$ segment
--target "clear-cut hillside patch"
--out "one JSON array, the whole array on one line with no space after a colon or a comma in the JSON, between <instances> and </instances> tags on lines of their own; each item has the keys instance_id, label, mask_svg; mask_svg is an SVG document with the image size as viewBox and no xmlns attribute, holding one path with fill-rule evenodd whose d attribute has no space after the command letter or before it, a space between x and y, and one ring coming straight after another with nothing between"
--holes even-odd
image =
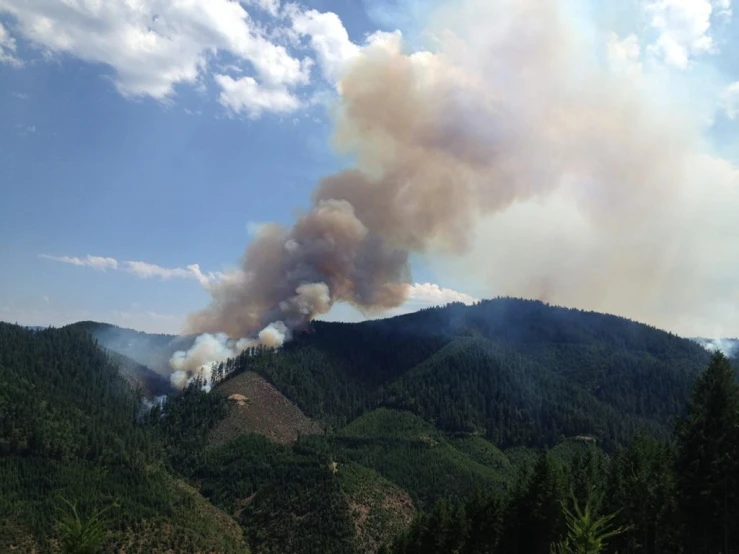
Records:
<instances>
[{"instance_id":1,"label":"clear-cut hillside patch","mask_svg":"<svg viewBox=\"0 0 739 554\"><path fill-rule=\"evenodd\" d=\"M229 415L212 430L209 439L211 445L223 444L244 433L256 433L282 444L294 443L300 435L322 433L321 427L307 416L294 404L272 385L259 375L253 372L246 372L228 380L217 387L215 392L228 398L230 406Z\"/></svg>"}]
</instances>

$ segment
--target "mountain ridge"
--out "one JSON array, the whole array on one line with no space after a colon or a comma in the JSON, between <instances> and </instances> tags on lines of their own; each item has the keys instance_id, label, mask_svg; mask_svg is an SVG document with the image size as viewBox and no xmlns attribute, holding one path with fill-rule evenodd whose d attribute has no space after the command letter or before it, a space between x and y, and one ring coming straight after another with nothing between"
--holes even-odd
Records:
<instances>
[{"instance_id":1,"label":"mountain ridge","mask_svg":"<svg viewBox=\"0 0 739 554\"><path fill-rule=\"evenodd\" d=\"M505 298L480 301L472 306L456 303L382 320L348 323L315 321L299 331L278 351L240 357L236 373L249 370L258 373L309 417L322 424L339 428L375 407L386 406L410 410L436 422L449 432L481 431L500 445L553 445L564 436L595 435L613 445L626 442L640 427L668 433L670 419L681 412L694 376L710 357L706 349L693 341L648 325L613 315L549 305L539 301ZM107 348L155 366L162 375L173 351L189 347L194 336L152 335L92 322L74 324L87 329ZM439 391L449 394L453 385L458 392L444 406Z\"/></svg>"}]
</instances>

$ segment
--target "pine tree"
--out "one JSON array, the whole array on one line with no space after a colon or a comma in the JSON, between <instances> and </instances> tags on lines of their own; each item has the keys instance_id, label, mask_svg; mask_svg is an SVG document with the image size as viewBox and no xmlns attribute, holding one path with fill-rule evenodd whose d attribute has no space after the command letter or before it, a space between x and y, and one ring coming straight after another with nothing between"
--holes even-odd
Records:
<instances>
[{"instance_id":1,"label":"pine tree","mask_svg":"<svg viewBox=\"0 0 739 554\"><path fill-rule=\"evenodd\" d=\"M550 554L600 554L604 552L610 539L624 532L623 528L614 528L613 521L617 514L611 514L599 517L592 511L590 499L582 509L573 495L573 510L569 510L563 502L562 504L567 526L567 534L564 540L551 546Z\"/></svg>"},{"instance_id":2,"label":"pine tree","mask_svg":"<svg viewBox=\"0 0 739 554\"><path fill-rule=\"evenodd\" d=\"M685 533L684 542L687 551L697 553L736 552L739 547L739 530L735 529L739 517L739 492L737 480L739 464L737 448L739 417L739 391L733 371L726 357L718 353L713 356L707 369L698 377L690 398L687 416L679 423L677 430L678 449L677 468L680 512Z\"/></svg>"},{"instance_id":3,"label":"pine tree","mask_svg":"<svg viewBox=\"0 0 739 554\"><path fill-rule=\"evenodd\" d=\"M562 472L546 452L539 457L530 476L523 486L517 485L519 490L515 491L506 531L504 551L532 554L546 554L549 550L549 545L560 533L563 524L560 503L564 497L564 485Z\"/></svg>"}]
</instances>

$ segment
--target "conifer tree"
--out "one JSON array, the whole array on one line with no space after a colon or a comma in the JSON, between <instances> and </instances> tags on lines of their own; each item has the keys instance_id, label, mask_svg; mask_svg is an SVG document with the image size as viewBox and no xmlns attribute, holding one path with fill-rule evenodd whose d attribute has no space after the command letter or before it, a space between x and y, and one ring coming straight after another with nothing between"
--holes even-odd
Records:
<instances>
[{"instance_id":1,"label":"conifer tree","mask_svg":"<svg viewBox=\"0 0 739 554\"><path fill-rule=\"evenodd\" d=\"M678 424L677 433L678 450L677 469L680 511L686 551L697 554L723 552L736 552L739 547L739 530L736 526L739 519L739 489L737 481L739 462L737 449L739 417L739 391L731 365L725 356L718 352L713 356L707 369L698 377L690 398L687 416Z\"/></svg>"}]
</instances>

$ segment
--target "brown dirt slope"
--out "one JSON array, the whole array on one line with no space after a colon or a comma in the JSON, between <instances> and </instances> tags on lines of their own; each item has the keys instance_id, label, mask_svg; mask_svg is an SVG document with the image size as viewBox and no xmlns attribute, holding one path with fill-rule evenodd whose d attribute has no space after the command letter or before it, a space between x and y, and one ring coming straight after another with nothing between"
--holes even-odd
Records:
<instances>
[{"instance_id":1,"label":"brown dirt slope","mask_svg":"<svg viewBox=\"0 0 739 554\"><path fill-rule=\"evenodd\" d=\"M299 434L317 434L322 432L321 427L309 418L279 391L258 374L251 372L245 372L217 386L214 391L229 398L230 408L229 415L212 430L209 439L211 445L223 444L242 434L249 433L261 434L276 442L285 444L295 442Z\"/></svg>"}]
</instances>

